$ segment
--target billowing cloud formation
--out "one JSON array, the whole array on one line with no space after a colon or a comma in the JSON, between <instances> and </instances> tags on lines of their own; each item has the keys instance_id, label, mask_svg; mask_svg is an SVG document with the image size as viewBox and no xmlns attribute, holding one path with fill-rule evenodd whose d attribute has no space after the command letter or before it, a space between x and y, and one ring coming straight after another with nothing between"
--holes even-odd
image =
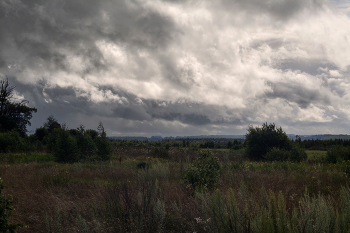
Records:
<instances>
[{"instance_id":1,"label":"billowing cloud formation","mask_svg":"<svg viewBox=\"0 0 350 233\"><path fill-rule=\"evenodd\" d=\"M11 77L10 82L16 85L18 93L29 100L31 105L38 108L38 112L33 118L33 128L41 126L46 117L52 114L61 122L66 122L69 127L76 127L81 124L94 129L100 120L104 123L110 135L125 134L166 135L228 134L244 134L248 124L261 124L265 122L274 122L289 133L350 133L350 18L332 3L320 0L279 0L161 1L29 0L5 0L0 2L0 75Z\"/></svg>"}]
</instances>

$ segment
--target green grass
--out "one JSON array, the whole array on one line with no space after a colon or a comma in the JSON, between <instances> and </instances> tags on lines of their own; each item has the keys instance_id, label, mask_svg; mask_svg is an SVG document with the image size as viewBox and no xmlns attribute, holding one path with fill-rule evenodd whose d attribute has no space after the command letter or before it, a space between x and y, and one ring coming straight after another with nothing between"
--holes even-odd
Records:
<instances>
[{"instance_id":1,"label":"green grass","mask_svg":"<svg viewBox=\"0 0 350 233\"><path fill-rule=\"evenodd\" d=\"M317 155L326 155L327 153L327 151L321 150L306 150L306 152L308 155L308 156L312 155L310 156Z\"/></svg>"},{"instance_id":2,"label":"green grass","mask_svg":"<svg viewBox=\"0 0 350 233\"><path fill-rule=\"evenodd\" d=\"M25 163L36 162L40 163L54 161L54 157L52 154L34 153L7 153L5 154L1 154L0 157L0 163L7 164L16 164Z\"/></svg>"},{"instance_id":3,"label":"green grass","mask_svg":"<svg viewBox=\"0 0 350 233\"><path fill-rule=\"evenodd\" d=\"M308 154L308 158L307 160L312 163L321 163L325 161L327 153L327 151L319 150L306 150L307 156Z\"/></svg>"}]
</instances>

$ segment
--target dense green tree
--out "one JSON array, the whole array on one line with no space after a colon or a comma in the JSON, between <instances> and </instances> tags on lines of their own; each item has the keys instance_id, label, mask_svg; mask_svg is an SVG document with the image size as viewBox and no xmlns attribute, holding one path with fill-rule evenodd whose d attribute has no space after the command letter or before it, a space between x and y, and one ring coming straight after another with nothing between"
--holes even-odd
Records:
<instances>
[{"instance_id":1,"label":"dense green tree","mask_svg":"<svg viewBox=\"0 0 350 233\"><path fill-rule=\"evenodd\" d=\"M0 132L0 153L15 152L22 151L26 150L28 145L27 144L24 138L20 136L19 132L15 130L11 130L3 133Z\"/></svg>"},{"instance_id":2,"label":"dense green tree","mask_svg":"<svg viewBox=\"0 0 350 233\"><path fill-rule=\"evenodd\" d=\"M44 124L44 128L46 128L49 132L50 134L54 129L61 128L61 126L54 117L53 115L50 115L47 119L45 123Z\"/></svg>"},{"instance_id":3,"label":"dense green tree","mask_svg":"<svg viewBox=\"0 0 350 233\"><path fill-rule=\"evenodd\" d=\"M85 131L86 134L90 136L94 141L96 137L97 138L99 133L95 130L91 129L89 129Z\"/></svg>"},{"instance_id":4,"label":"dense green tree","mask_svg":"<svg viewBox=\"0 0 350 233\"><path fill-rule=\"evenodd\" d=\"M74 132L78 147L80 151L80 159L85 160L91 158L92 158L92 156L96 154L97 150L95 143L89 134L85 133L87 132L82 124L81 126L80 124L79 128L73 131L71 129L70 131Z\"/></svg>"},{"instance_id":5,"label":"dense green tree","mask_svg":"<svg viewBox=\"0 0 350 233\"><path fill-rule=\"evenodd\" d=\"M76 139L72 136L70 135L68 131L61 129L62 130L57 131L58 137L55 143L54 155L56 158L57 162L70 163L77 162L79 159L79 149L77 145Z\"/></svg>"},{"instance_id":6,"label":"dense green tree","mask_svg":"<svg viewBox=\"0 0 350 233\"><path fill-rule=\"evenodd\" d=\"M15 102L14 97L14 91L15 87L10 85L7 78L6 80L0 80L0 132L6 132L14 129L18 131L21 136L25 136L27 131L27 125L31 126L30 121L33 112L37 112L37 109L28 107L27 105L30 101L24 100L19 102Z\"/></svg>"},{"instance_id":7,"label":"dense green tree","mask_svg":"<svg viewBox=\"0 0 350 233\"><path fill-rule=\"evenodd\" d=\"M277 148L287 150L291 150L292 146L291 142L286 134L281 127L277 128L274 123L269 124L264 123L261 128L257 127L249 126L245 141L246 149L246 153L249 158L253 160L261 160L265 158L263 156L267 154L272 148Z\"/></svg>"},{"instance_id":8,"label":"dense green tree","mask_svg":"<svg viewBox=\"0 0 350 233\"><path fill-rule=\"evenodd\" d=\"M94 138L96 139L94 140L97 148L97 154L100 160L109 160L111 156L112 150L111 144L106 136L106 133L103 126L102 122L99 122L98 131L98 137Z\"/></svg>"},{"instance_id":9,"label":"dense green tree","mask_svg":"<svg viewBox=\"0 0 350 233\"><path fill-rule=\"evenodd\" d=\"M37 128L34 135L36 136L36 137L39 141L43 141L45 137L49 134L48 130L44 127L39 127L41 128Z\"/></svg>"}]
</instances>

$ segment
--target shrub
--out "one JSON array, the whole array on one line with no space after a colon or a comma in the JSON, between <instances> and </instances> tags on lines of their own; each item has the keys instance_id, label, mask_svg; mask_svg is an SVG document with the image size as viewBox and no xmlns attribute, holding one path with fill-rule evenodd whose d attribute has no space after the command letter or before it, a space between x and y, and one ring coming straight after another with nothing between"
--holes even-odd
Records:
<instances>
[{"instance_id":1,"label":"shrub","mask_svg":"<svg viewBox=\"0 0 350 233\"><path fill-rule=\"evenodd\" d=\"M44 127L39 127L41 128L37 128L34 135L36 136L36 137L39 141L43 141L44 137L48 135L49 133L49 131Z\"/></svg>"},{"instance_id":2,"label":"shrub","mask_svg":"<svg viewBox=\"0 0 350 233\"><path fill-rule=\"evenodd\" d=\"M283 132L282 128L276 128L274 123L271 124L263 123L262 128L258 127L249 126L245 141L246 153L249 158L253 160L262 160L264 155L266 155L273 147L286 150L291 150L291 142L287 136L285 132Z\"/></svg>"},{"instance_id":3,"label":"shrub","mask_svg":"<svg viewBox=\"0 0 350 233\"><path fill-rule=\"evenodd\" d=\"M273 147L281 149L290 150L291 148L291 143L285 132L283 132L282 128L276 128L274 123L267 125L267 123L263 123L262 128L257 127L249 126L245 141L246 149L246 153L249 158L255 160L262 160L264 155L266 155Z\"/></svg>"},{"instance_id":4,"label":"shrub","mask_svg":"<svg viewBox=\"0 0 350 233\"><path fill-rule=\"evenodd\" d=\"M97 148L94 142L89 134L87 134L83 126L81 125L78 129L72 130L74 129L69 130L70 135L74 135L76 139L80 154L79 159L87 160L86 159L92 158L92 156L96 154L97 150Z\"/></svg>"},{"instance_id":5,"label":"shrub","mask_svg":"<svg viewBox=\"0 0 350 233\"><path fill-rule=\"evenodd\" d=\"M59 138L61 133L64 130L60 128L57 128L55 129L43 138L43 142L47 147L48 152L53 152L55 151L56 143L57 139Z\"/></svg>"},{"instance_id":6,"label":"shrub","mask_svg":"<svg viewBox=\"0 0 350 233\"><path fill-rule=\"evenodd\" d=\"M98 131L98 135L99 136L95 137L94 141L97 148L97 152L98 158L105 161L110 159L112 151L112 147L110 143L110 142L106 136L106 131L105 133L104 128L102 122L99 122ZM89 133L93 132L94 131L89 131Z\"/></svg>"},{"instance_id":7,"label":"shrub","mask_svg":"<svg viewBox=\"0 0 350 233\"><path fill-rule=\"evenodd\" d=\"M291 148L289 160L295 162L300 162L307 159L307 154L304 149L299 147L295 145L292 149Z\"/></svg>"},{"instance_id":8,"label":"shrub","mask_svg":"<svg viewBox=\"0 0 350 233\"><path fill-rule=\"evenodd\" d=\"M265 160L270 161L287 161L300 162L306 159L307 157L305 150L295 145L290 151L288 151L284 149L275 148L275 147L270 150L267 154L263 156Z\"/></svg>"},{"instance_id":9,"label":"shrub","mask_svg":"<svg viewBox=\"0 0 350 233\"><path fill-rule=\"evenodd\" d=\"M97 152L98 158L104 161L110 159L112 151L112 149L111 145L109 141L106 137L98 137L95 139L95 143L97 148Z\"/></svg>"},{"instance_id":10,"label":"shrub","mask_svg":"<svg viewBox=\"0 0 350 233\"><path fill-rule=\"evenodd\" d=\"M0 132L0 152L4 153L9 152L16 152L26 150L26 149L28 146L26 142L23 138L21 138L19 133L15 130L11 130L13 131L10 131L3 133Z\"/></svg>"},{"instance_id":11,"label":"shrub","mask_svg":"<svg viewBox=\"0 0 350 233\"><path fill-rule=\"evenodd\" d=\"M267 154L263 156L267 161L285 161L289 160L289 158L291 154L289 151L282 149L280 149L275 147L271 149Z\"/></svg>"},{"instance_id":12,"label":"shrub","mask_svg":"<svg viewBox=\"0 0 350 233\"><path fill-rule=\"evenodd\" d=\"M12 205L12 198L7 198L2 195L1 196L1 192L4 187L3 181L0 177L0 232L8 232L6 231L14 232L19 227L24 226L21 224L8 224L8 219L11 217L13 208L11 205Z\"/></svg>"},{"instance_id":13,"label":"shrub","mask_svg":"<svg viewBox=\"0 0 350 233\"><path fill-rule=\"evenodd\" d=\"M195 189L201 190L210 189L214 188L214 187L217 182L220 175L221 169L219 163L218 158L213 155L210 150L200 152L199 156L188 168L185 175L185 182L191 185Z\"/></svg>"},{"instance_id":14,"label":"shrub","mask_svg":"<svg viewBox=\"0 0 350 233\"><path fill-rule=\"evenodd\" d=\"M57 139L56 142L54 154L55 157L58 162L69 163L77 162L79 157L79 152L76 140L70 135L68 131L62 130L61 130Z\"/></svg>"},{"instance_id":15,"label":"shrub","mask_svg":"<svg viewBox=\"0 0 350 233\"><path fill-rule=\"evenodd\" d=\"M338 145L332 147L327 151L326 160L327 162L332 163L336 163L339 161L346 160L350 160L350 149L349 147L345 147Z\"/></svg>"}]
</instances>

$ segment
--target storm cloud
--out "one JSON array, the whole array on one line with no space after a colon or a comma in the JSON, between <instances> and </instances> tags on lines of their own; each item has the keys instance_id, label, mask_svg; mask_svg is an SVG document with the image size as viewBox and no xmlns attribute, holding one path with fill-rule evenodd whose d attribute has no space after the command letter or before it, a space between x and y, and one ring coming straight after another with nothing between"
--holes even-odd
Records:
<instances>
[{"instance_id":1,"label":"storm cloud","mask_svg":"<svg viewBox=\"0 0 350 233\"><path fill-rule=\"evenodd\" d=\"M304 134L325 133L350 133L350 16L350 4L343 1L301 0L281 0L153 1L37 0L2 0L0 4L0 78L9 77L10 83L16 86L17 95L30 101L29 105L38 109L32 120L31 130L42 125L49 115L54 115L58 120L73 128L82 124L89 128L96 128L99 121L103 122L109 135L158 135L245 134L248 124L260 125L264 122L274 122L288 133Z\"/></svg>"}]
</instances>

